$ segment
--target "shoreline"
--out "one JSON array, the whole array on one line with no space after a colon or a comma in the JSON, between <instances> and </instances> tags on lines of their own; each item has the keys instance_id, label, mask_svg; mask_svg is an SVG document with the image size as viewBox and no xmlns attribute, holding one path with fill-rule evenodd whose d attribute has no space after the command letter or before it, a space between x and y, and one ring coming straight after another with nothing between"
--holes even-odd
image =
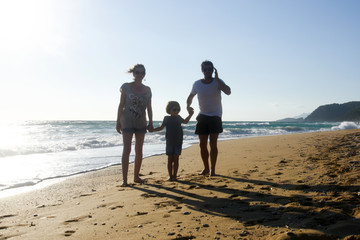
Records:
<instances>
[{"instance_id":1,"label":"shoreline","mask_svg":"<svg viewBox=\"0 0 360 240\"><path fill-rule=\"evenodd\" d=\"M146 184L133 184L129 187L121 187L121 165L75 176L55 184L34 191L0 199L0 239L14 238L19 239L100 239L190 239L269 239L274 240L297 239L343 239L347 236L356 234L360 236L360 184L359 180L360 130L349 130L268 136L219 141L219 157L216 177L205 177L196 175L202 168L198 147L196 144L184 150L180 157L179 182L167 182L167 158L164 154L147 158L143 162L141 173L143 178L147 180ZM129 177L134 173L130 166Z\"/></svg>"},{"instance_id":2,"label":"shoreline","mask_svg":"<svg viewBox=\"0 0 360 240\"><path fill-rule=\"evenodd\" d=\"M0 199L13 196L24 193L28 193L32 191L38 190L66 180L70 178L80 176L89 173L103 170L108 168L117 167L121 167L121 156L119 159L119 163L112 164L108 166L101 167L67 175L63 176L58 176L52 177L45 179L43 179L38 182L34 183L34 182L30 183L28 182L20 184L17 184L17 186L13 186L2 190L0 190ZM312 133L323 132L321 131L316 131L312 132L304 132L294 133L280 134L270 135L250 136L246 136L239 138L225 138L223 139L219 138L217 142L229 141L241 139L256 138L276 136L283 136L297 134L301 134ZM194 142L190 143L186 143L182 150L184 150L198 144L198 142ZM143 158L143 161L149 158L165 155L166 157L165 150L164 153L150 155ZM134 164L131 161L130 164ZM334 130L337 131L342 131L340 130Z\"/></svg>"},{"instance_id":3,"label":"shoreline","mask_svg":"<svg viewBox=\"0 0 360 240\"><path fill-rule=\"evenodd\" d=\"M95 121L88 121L81 123L77 121L73 122L65 121L46 121L46 124L40 122L35 124L39 131L38 135L34 136L29 136L29 131L34 124L14 125L14 129L22 129L24 133L24 137L30 137L36 139L44 135L46 136L50 131L49 139L56 139L61 136L53 132L54 129L63 129L64 124L67 128L64 134L69 134L76 133L76 137L71 140L59 145L57 141L41 141L34 145L20 144L18 149L9 146L2 149L3 163L3 167L0 171L1 179L0 184L0 196L10 195L9 190L12 192L21 192L21 189L11 190L22 186L37 185L38 182L46 182L50 179L57 178L62 178L108 167L112 165L120 164L121 152L121 140L118 136L114 136L114 132L110 128L113 124L106 121L107 124L100 124ZM220 135L219 141L223 141L246 138L293 134L298 134L328 130L328 131L335 126L342 128L350 127L343 123L325 123L303 124L251 121L224 121L224 133ZM148 134L145 140L144 153L149 156L164 153L164 147L163 134ZM184 127L184 131L187 132L184 144L192 145L198 143L198 138L193 133L194 124ZM97 128L107 130L102 134L97 133L94 139L86 139L97 131ZM86 124L86 132L78 130L83 129ZM22 187L23 191L28 191L27 187ZM98 147L98 145L107 146L109 147ZM12 156L12 152L18 153ZM16 166L23 166L21 169Z\"/></svg>"},{"instance_id":4,"label":"shoreline","mask_svg":"<svg viewBox=\"0 0 360 240\"><path fill-rule=\"evenodd\" d=\"M108 166L101 167L67 175L63 176L58 176L52 177L45 179L43 179L36 183L28 183L18 184L19 187L10 187L6 189L0 191L0 199L7 197L15 196L19 194L26 193L47 187L52 185L66 180L70 178L76 177L93 172L100 171L109 168L117 167L121 167L121 157L119 163L115 163ZM283 136L301 134L306 134L328 132L335 132L340 131L357 130L355 129L349 129L345 130L339 130L323 131L319 130L307 132L295 132L283 134L266 135L254 136L246 136L239 138L226 138L222 139L219 137L218 142L230 141L244 139L259 138L266 137L279 136ZM198 144L198 142L188 143L184 144L183 151L188 148L190 148ZM166 157L165 150L164 153L150 155L143 158L143 161L149 158L165 155ZM131 160L129 164L134 164Z\"/></svg>"}]
</instances>

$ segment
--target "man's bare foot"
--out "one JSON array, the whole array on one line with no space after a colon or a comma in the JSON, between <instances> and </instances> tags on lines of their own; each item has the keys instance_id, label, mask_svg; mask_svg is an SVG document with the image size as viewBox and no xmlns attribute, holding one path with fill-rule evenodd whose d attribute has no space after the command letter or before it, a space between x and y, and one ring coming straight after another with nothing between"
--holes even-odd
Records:
<instances>
[{"instance_id":1,"label":"man's bare foot","mask_svg":"<svg viewBox=\"0 0 360 240\"><path fill-rule=\"evenodd\" d=\"M166 180L169 181L173 181L172 177L170 177Z\"/></svg>"},{"instance_id":2,"label":"man's bare foot","mask_svg":"<svg viewBox=\"0 0 360 240\"><path fill-rule=\"evenodd\" d=\"M134 179L135 184L136 183L140 183L141 184L145 183L145 180L144 180L140 178L138 178Z\"/></svg>"},{"instance_id":3,"label":"man's bare foot","mask_svg":"<svg viewBox=\"0 0 360 240\"><path fill-rule=\"evenodd\" d=\"M210 175L211 176L216 176L215 170L211 170Z\"/></svg>"},{"instance_id":4,"label":"man's bare foot","mask_svg":"<svg viewBox=\"0 0 360 240\"><path fill-rule=\"evenodd\" d=\"M199 173L197 174L200 175L208 175L209 174L209 170L203 169L205 170L203 170Z\"/></svg>"},{"instance_id":5,"label":"man's bare foot","mask_svg":"<svg viewBox=\"0 0 360 240\"><path fill-rule=\"evenodd\" d=\"M123 181L123 184L122 182L121 187L127 187L128 185L127 181Z\"/></svg>"}]
</instances>

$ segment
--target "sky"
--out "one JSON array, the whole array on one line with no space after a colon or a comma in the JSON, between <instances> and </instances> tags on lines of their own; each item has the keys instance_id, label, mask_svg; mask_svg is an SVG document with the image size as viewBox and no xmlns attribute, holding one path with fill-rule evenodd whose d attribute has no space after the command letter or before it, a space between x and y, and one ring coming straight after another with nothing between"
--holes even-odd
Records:
<instances>
[{"instance_id":1,"label":"sky","mask_svg":"<svg viewBox=\"0 0 360 240\"><path fill-rule=\"evenodd\" d=\"M178 101L183 109L179 114L186 118L186 99L194 82L203 77L200 66L202 61L210 59L218 70L219 76L233 90L231 95L222 95L223 121L271 121L313 112L319 105L360 101L360 0L252 0L88 0L0 0L0 120L116 120L120 94L119 89L122 84L133 80L133 76L125 72L134 64L141 63L145 65L147 74L143 83L151 88L154 120L162 120L166 114L165 107L169 100ZM198 101L194 97L193 106L198 114Z\"/></svg>"}]
</instances>

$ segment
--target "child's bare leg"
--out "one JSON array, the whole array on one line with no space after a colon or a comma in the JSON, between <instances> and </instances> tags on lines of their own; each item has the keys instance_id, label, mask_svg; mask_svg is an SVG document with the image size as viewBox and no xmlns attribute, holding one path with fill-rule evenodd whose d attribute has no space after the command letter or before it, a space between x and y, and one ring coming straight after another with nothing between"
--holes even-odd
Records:
<instances>
[{"instance_id":1,"label":"child's bare leg","mask_svg":"<svg viewBox=\"0 0 360 240\"><path fill-rule=\"evenodd\" d=\"M167 180L172 181L173 179L173 165L174 159L173 161L174 155L168 155L168 167L167 165L168 169L169 179Z\"/></svg>"},{"instance_id":2,"label":"child's bare leg","mask_svg":"<svg viewBox=\"0 0 360 240\"><path fill-rule=\"evenodd\" d=\"M173 162L173 178L172 176L173 181L176 181L177 179L177 175L179 164L179 157L178 155L174 155Z\"/></svg>"}]
</instances>

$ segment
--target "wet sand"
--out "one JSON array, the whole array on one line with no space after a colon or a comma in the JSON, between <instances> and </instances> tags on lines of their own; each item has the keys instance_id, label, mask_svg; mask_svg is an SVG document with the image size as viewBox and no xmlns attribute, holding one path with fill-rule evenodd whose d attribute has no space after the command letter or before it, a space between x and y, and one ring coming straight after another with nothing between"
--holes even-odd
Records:
<instances>
[{"instance_id":1,"label":"wet sand","mask_svg":"<svg viewBox=\"0 0 360 240\"><path fill-rule=\"evenodd\" d=\"M167 156L161 155L144 159L141 173L147 184L132 184L128 187L121 187L121 166L109 168L73 177L42 189L10 197L0 199L0 239L249 239L272 239L276 240L295 239L360 239L360 130L347 130L342 131L261 137L224 141L219 142L219 157L217 167L218 176L212 177L196 175L203 169L197 144L184 150L180 158L179 177L177 182L167 182Z\"/></svg>"}]
</instances>

